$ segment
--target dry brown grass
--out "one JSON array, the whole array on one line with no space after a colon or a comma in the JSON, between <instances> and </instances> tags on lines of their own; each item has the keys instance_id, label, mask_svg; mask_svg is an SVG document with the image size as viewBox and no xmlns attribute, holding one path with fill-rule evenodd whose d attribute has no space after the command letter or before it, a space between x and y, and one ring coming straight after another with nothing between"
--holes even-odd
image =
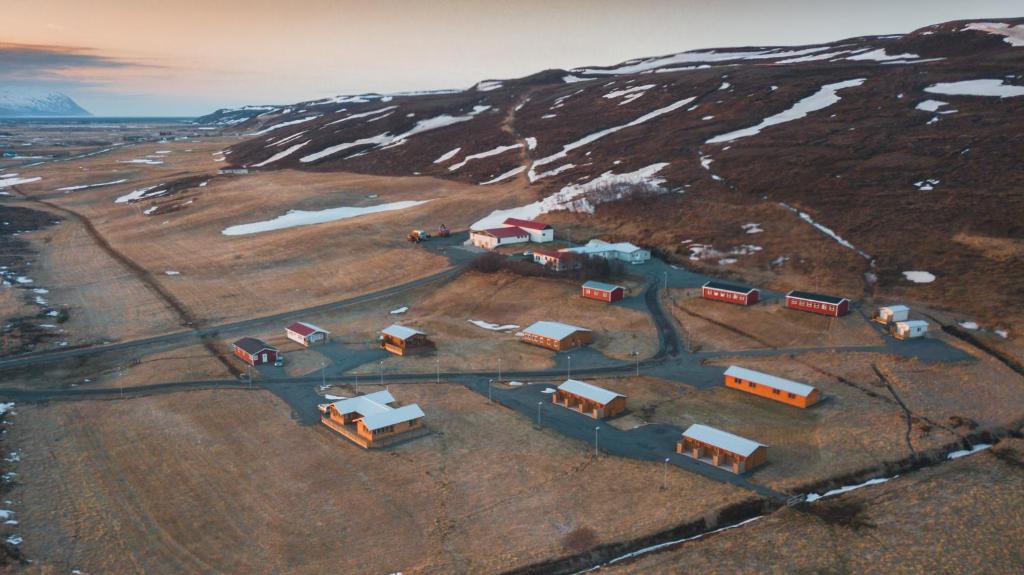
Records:
<instances>
[{"instance_id":1,"label":"dry brown grass","mask_svg":"<svg viewBox=\"0 0 1024 575\"><path fill-rule=\"evenodd\" d=\"M657 465L604 457L594 461L587 446L532 427L529 421L459 386L390 386L400 401L420 403L433 434L387 451L363 451L323 427L299 427L290 418L290 408L266 392L195 392L128 400L20 406L7 444L22 451L17 484L11 493L25 541L21 547L40 570L77 568L87 572L196 573L200 572L311 573L338 570L358 572L467 573L493 572L559 555L578 529L592 530L595 543L639 537L701 516L707 511L746 497L746 493L687 473L670 473L668 491L657 489Z\"/></svg>"},{"instance_id":2,"label":"dry brown grass","mask_svg":"<svg viewBox=\"0 0 1024 575\"><path fill-rule=\"evenodd\" d=\"M1018 463L1007 462L1009 453L1019 462L1024 455L1022 440L1003 440L995 453L985 452L906 476L879 486L865 488L833 500L824 500L809 512L796 509L785 509L754 523L633 562L601 570L609 574L730 573L1012 573L1024 570L1024 560L1019 543L1024 537L1024 524L1020 520L1020 511L1024 506L1024 473ZM828 509L856 518L853 524L829 520Z\"/></svg>"}]
</instances>

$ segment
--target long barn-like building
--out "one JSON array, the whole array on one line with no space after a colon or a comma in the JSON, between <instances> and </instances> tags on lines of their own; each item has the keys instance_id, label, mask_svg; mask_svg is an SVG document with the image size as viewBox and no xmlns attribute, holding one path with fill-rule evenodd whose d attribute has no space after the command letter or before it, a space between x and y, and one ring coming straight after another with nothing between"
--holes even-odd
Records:
<instances>
[{"instance_id":1,"label":"long barn-like building","mask_svg":"<svg viewBox=\"0 0 1024 575\"><path fill-rule=\"evenodd\" d=\"M558 322L546 321L538 321L523 330L522 342L531 344L557 351L562 351L593 343L593 332L588 329Z\"/></svg>"},{"instance_id":2,"label":"long barn-like building","mask_svg":"<svg viewBox=\"0 0 1024 575\"><path fill-rule=\"evenodd\" d=\"M845 315L849 312L850 299L842 297L792 290L785 295L786 306L791 309L809 312L828 316L839 317Z\"/></svg>"},{"instance_id":3,"label":"long barn-like building","mask_svg":"<svg viewBox=\"0 0 1024 575\"><path fill-rule=\"evenodd\" d=\"M702 297L706 299L726 302L741 305L752 305L758 302L760 294L759 289L713 280L705 283L702 287Z\"/></svg>"},{"instance_id":4,"label":"long barn-like building","mask_svg":"<svg viewBox=\"0 0 1024 575\"><path fill-rule=\"evenodd\" d=\"M810 407L819 401L819 391L812 386L738 366L730 366L724 373L724 383L727 387L802 408Z\"/></svg>"},{"instance_id":5,"label":"long barn-like building","mask_svg":"<svg viewBox=\"0 0 1024 575\"><path fill-rule=\"evenodd\" d=\"M578 412L596 419L613 417L624 411L626 407L626 396L582 381L570 379L559 385L552 397L552 403Z\"/></svg>"},{"instance_id":6,"label":"long barn-like building","mask_svg":"<svg viewBox=\"0 0 1024 575\"><path fill-rule=\"evenodd\" d=\"M745 473L765 463L767 459L767 446L751 440L705 425L693 424L683 434L676 447L677 452L699 460L703 460L717 467L726 468L737 474Z\"/></svg>"}]
</instances>

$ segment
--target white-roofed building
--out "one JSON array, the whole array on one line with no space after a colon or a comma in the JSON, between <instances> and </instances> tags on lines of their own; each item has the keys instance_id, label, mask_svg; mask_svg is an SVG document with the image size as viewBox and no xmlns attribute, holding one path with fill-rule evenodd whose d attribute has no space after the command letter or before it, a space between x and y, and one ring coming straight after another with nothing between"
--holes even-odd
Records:
<instances>
[{"instance_id":1,"label":"white-roofed building","mask_svg":"<svg viewBox=\"0 0 1024 575\"><path fill-rule=\"evenodd\" d=\"M650 260L651 256L650 251L628 242L611 243L598 239L592 239L586 245L572 248L565 248L560 251L623 261L634 264L643 263Z\"/></svg>"},{"instance_id":2,"label":"white-roofed building","mask_svg":"<svg viewBox=\"0 0 1024 575\"><path fill-rule=\"evenodd\" d=\"M767 456L767 446L757 442L702 424L693 424L683 434L676 447L677 452L730 470L736 474L744 473L766 462Z\"/></svg>"},{"instance_id":3,"label":"white-roofed building","mask_svg":"<svg viewBox=\"0 0 1024 575\"><path fill-rule=\"evenodd\" d=\"M906 321L909 316L910 308L904 305L892 305L879 307L876 311L872 319L875 321L886 325L901 321Z\"/></svg>"},{"instance_id":4,"label":"white-roofed building","mask_svg":"<svg viewBox=\"0 0 1024 575\"><path fill-rule=\"evenodd\" d=\"M384 447L403 440L426 434L428 430L422 426L422 420L425 416L419 405L394 406L395 398L386 390L336 401L322 407L323 415L321 419L325 425L338 432L364 448Z\"/></svg>"},{"instance_id":5,"label":"white-roofed building","mask_svg":"<svg viewBox=\"0 0 1024 575\"><path fill-rule=\"evenodd\" d=\"M789 380L776 376L737 366L730 366L724 373L724 384L728 387L802 408L807 408L819 401L819 393L817 389L809 385Z\"/></svg>"},{"instance_id":6,"label":"white-roofed building","mask_svg":"<svg viewBox=\"0 0 1024 575\"><path fill-rule=\"evenodd\" d=\"M528 343L557 351L561 351L592 343L594 334L588 329L558 322L546 321L538 321L526 328L523 332L522 341Z\"/></svg>"},{"instance_id":7,"label":"white-roofed building","mask_svg":"<svg viewBox=\"0 0 1024 575\"><path fill-rule=\"evenodd\" d=\"M569 379L559 385L552 397L552 403L568 408L597 419L615 416L624 411L626 407L626 396L582 381Z\"/></svg>"},{"instance_id":8,"label":"white-roofed building","mask_svg":"<svg viewBox=\"0 0 1024 575\"><path fill-rule=\"evenodd\" d=\"M396 355L402 356L426 352L435 348L434 343L428 339L425 332L406 326L398 324L394 324L382 330L380 338L380 347L385 350Z\"/></svg>"},{"instance_id":9,"label":"white-roofed building","mask_svg":"<svg viewBox=\"0 0 1024 575\"><path fill-rule=\"evenodd\" d=\"M927 333L929 326L928 322L923 320L911 320L907 321L899 321L894 323L892 327L892 335L898 339L906 339L922 337Z\"/></svg>"}]
</instances>

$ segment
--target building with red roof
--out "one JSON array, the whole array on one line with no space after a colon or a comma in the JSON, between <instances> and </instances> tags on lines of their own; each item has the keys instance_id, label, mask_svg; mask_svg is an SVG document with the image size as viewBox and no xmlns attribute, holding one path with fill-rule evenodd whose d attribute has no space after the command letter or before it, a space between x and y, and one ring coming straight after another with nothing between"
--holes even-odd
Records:
<instances>
[{"instance_id":1,"label":"building with red roof","mask_svg":"<svg viewBox=\"0 0 1024 575\"><path fill-rule=\"evenodd\" d=\"M304 322L295 322L286 327L286 335L289 339L307 347L314 344L328 342L331 333L324 329L312 324Z\"/></svg>"}]
</instances>

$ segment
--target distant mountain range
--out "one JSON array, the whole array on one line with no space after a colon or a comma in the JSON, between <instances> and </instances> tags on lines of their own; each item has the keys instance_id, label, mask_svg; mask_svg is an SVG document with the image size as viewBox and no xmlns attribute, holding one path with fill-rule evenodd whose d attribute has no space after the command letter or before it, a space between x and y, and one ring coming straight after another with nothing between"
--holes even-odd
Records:
<instances>
[{"instance_id":1,"label":"distant mountain range","mask_svg":"<svg viewBox=\"0 0 1024 575\"><path fill-rule=\"evenodd\" d=\"M45 93L6 89L0 89L0 118L21 117L71 117L90 116L91 114L66 95L58 92Z\"/></svg>"}]
</instances>

